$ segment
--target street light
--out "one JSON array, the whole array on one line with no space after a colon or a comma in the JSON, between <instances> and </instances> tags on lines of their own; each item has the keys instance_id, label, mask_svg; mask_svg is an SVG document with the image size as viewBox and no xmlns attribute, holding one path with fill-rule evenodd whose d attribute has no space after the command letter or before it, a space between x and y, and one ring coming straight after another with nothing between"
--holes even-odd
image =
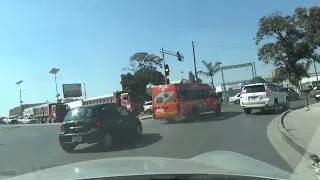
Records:
<instances>
[{"instance_id":1,"label":"street light","mask_svg":"<svg viewBox=\"0 0 320 180\"><path fill-rule=\"evenodd\" d=\"M59 71L61 69L56 68L52 68L49 73L52 74L54 74L55 81L56 93L57 102L58 102L60 94L58 92L57 84L57 80L55 79L57 79L56 75Z\"/></svg>"},{"instance_id":2,"label":"street light","mask_svg":"<svg viewBox=\"0 0 320 180\"><path fill-rule=\"evenodd\" d=\"M22 102L23 104L22 97L22 93L20 84L24 81L23 80L19 80L21 81L16 82L16 85L20 86L19 87L19 97L20 103L19 101L20 105L20 108L22 108Z\"/></svg>"}]
</instances>

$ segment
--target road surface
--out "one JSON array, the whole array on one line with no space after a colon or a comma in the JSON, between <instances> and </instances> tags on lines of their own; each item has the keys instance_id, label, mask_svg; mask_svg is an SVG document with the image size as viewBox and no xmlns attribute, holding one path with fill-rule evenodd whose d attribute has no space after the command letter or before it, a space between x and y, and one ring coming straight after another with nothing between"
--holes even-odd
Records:
<instances>
[{"instance_id":1,"label":"road surface","mask_svg":"<svg viewBox=\"0 0 320 180\"><path fill-rule=\"evenodd\" d=\"M168 124L161 121L152 120L143 120L144 134L143 138L139 142L131 143L127 142L110 152L100 152L96 146L82 145L76 149L75 153L68 154L61 150L58 141L59 125L50 124L40 125L16 125L0 126L0 176L12 176L26 173L38 170L82 161L105 158L129 156L151 156L181 158L190 158L205 152L220 150L225 150L237 152L268 163L286 170L292 171L289 166L276 151L270 143L266 134L268 124L278 115L265 112L258 112L252 115L245 115L239 105L227 105L223 107L222 117L217 118L209 115L201 116L197 122L180 124ZM295 108L303 106L304 101L300 100L291 102L291 107Z\"/></svg>"}]
</instances>

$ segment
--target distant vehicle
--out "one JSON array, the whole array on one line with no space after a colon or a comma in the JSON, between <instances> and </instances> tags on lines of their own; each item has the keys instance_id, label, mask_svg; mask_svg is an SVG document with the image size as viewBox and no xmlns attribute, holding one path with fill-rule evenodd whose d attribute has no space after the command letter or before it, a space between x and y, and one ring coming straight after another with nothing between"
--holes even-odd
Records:
<instances>
[{"instance_id":1,"label":"distant vehicle","mask_svg":"<svg viewBox=\"0 0 320 180\"><path fill-rule=\"evenodd\" d=\"M153 111L152 101L146 101L143 107L144 107L144 114L148 114L150 115L154 112Z\"/></svg>"},{"instance_id":2,"label":"distant vehicle","mask_svg":"<svg viewBox=\"0 0 320 180\"><path fill-rule=\"evenodd\" d=\"M235 96L231 97L229 97L229 102L237 104L240 104L240 93L237 93Z\"/></svg>"},{"instance_id":3,"label":"distant vehicle","mask_svg":"<svg viewBox=\"0 0 320 180\"><path fill-rule=\"evenodd\" d=\"M216 95L212 88L207 84L179 83L181 84L168 84L164 85L156 86L152 88L152 97L153 103L154 119L166 119L170 120L179 121L184 119L188 119L192 120L195 117L203 113L214 112L219 115L221 112L221 107L219 99Z\"/></svg>"},{"instance_id":4,"label":"distant vehicle","mask_svg":"<svg viewBox=\"0 0 320 180\"><path fill-rule=\"evenodd\" d=\"M67 113L61 126L61 132L59 138L60 145L64 151L68 152L72 152L78 144L89 143L98 143L105 150L109 150L113 146L113 142L122 137L132 137L140 138L142 135L142 125L138 117L132 114L123 107L118 105L114 103L106 103L104 104L100 104L88 105L72 109Z\"/></svg>"},{"instance_id":5,"label":"distant vehicle","mask_svg":"<svg viewBox=\"0 0 320 180\"><path fill-rule=\"evenodd\" d=\"M283 106L284 110L289 108L289 98L287 93L283 89L276 85L271 83L256 83L254 84L249 84L244 86L241 93L240 98L240 104L246 114L251 114L252 110L252 109L269 110L273 110L277 113L279 111L279 107Z\"/></svg>"},{"instance_id":6,"label":"distant vehicle","mask_svg":"<svg viewBox=\"0 0 320 180\"><path fill-rule=\"evenodd\" d=\"M18 118L18 123L21 124L24 118L25 117L18 117L17 120Z\"/></svg>"},{"instance_id":7,"label":"distant vehicle","mask_svg":"<svg viewBox=\"0 0 320 180\"><path fill-rule=\"evenodd\" d=\"M0 124L5 124L5 120L8 118L4 117L0 117Z\"/></svg>"},{"instance_id":8,"label":"distant vehicle","mask_svg":"<svg viewBox=\"0 0 320 180\"><path fill-rule=\"evenodd\" d=\"M24 117L21 122L23 124L37 124L38 122L35 117L31 116L27 117Z\"/></svg>"},{"instance_id":9,"label":"distant vehicle","mask_svg":"<svg viewBox=\"0 0 320 180\"><path fill-rule=\"evenodd\" d=\"M141 95L138 93L133 92L129 91L117 91L119 92L111 93L113 94L103 96L91 98L83 100L83 105L97 104L108 103L117 103L122 106L124 107L133 114L135 114L137 117L142 111L143 113L143 103L144 101Z\"/></svg>"},{"instance_id":10,"label":"distant vehicle","mask_svg":"<svg viewBox=\"0 0 320 180\"><path fill-rule=\"evenodd\" d=\"M18 116L10 116L5 123L6 124L18 124L19 123L18 118Z\"/></svg>"},{"instance_id":11,"label":"distant vehicle","mask_svg":"<svg viewBox=\"0 0 320 180\"><path fill-rule=\"evenodd\" d=\"M313 88L310 92L309 95L311 98L315 98L319 96L316 95L320 95L320 85L318 85L314 87Z\"/></svg>"},{"instance_id":12,"label":"distant vehicle","mask_svg":"<svg viewBox=\"0 0 320 180\"><path fill-rule=\"evenodd\" d=\"M281 89L285 90L284 91L288 93L289 100L299 100L300 98L299 94L294 90L294 89L285 87Z\"/></svg>"}]
</instances>

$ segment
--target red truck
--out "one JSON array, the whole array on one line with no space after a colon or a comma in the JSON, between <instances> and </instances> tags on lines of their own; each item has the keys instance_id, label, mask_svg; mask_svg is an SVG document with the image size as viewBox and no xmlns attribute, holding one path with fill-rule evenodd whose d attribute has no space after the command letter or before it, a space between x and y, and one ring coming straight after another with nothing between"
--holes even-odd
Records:
<instances>
[{"instance_id":1,"label":"red truck","mask_svg":"<svg viewBox=\"0 0 320 180\"><path fill-rule=\"evenodd\" d=\"M37 106L33 108L33 113L34 117L39 121L37 122L46 123L51 123L62 122L69 108L68 107L68 106L62 103L47 103L49 104L44 104Z\"/></svg>"}]
</instances>

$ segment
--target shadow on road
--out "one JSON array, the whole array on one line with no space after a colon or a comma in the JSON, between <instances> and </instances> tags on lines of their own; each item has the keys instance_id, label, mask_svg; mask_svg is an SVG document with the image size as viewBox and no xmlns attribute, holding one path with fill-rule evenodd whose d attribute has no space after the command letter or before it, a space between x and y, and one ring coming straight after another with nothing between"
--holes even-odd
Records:
<instances>
[{"instance_id":1,"label":"shadow on road","mask_svg":"<svg viewBox=\"0 0 320 180\"><path fill-rule=\"evenodd\" d=\"M281 108L278 113L275 113L271 110L261 110L252 114L256 115L273 115L280 114L284 112L285 111ZM306 105L304 104L298 104L300 105L295 105L290 107L291 110L295 110L300 109L306 107ZM312 102L310 103L309 104L309 105L313 104L316 102Z\"/></svg>"},{"instance_id":2,"label":"shadow on road","mask_svg":"<svg viewBox=\"0 0 320 180\"><path fill-rule=\"evenodd\" d=\"M139 140L132 140L132 138L127 138L119 139L118 141L114 142L114 145L112 149L107 152L111 152L118 151L128 150L145 147L155 143L161 140L163 138L157 133L145 133L147 134L143 134L142 138ZM102 149L96 144L93 145L85 148L75 150L74 153L80 153L105 152L107 151L101 150Z\"/></svg>"},{"instance_id":3,"label":"shadow on road","mask_svg":"<svg viewBox=\"0 0 320 180\"><path fill-rule=\"evenodd\" d=\"M269 110L257 110L259 111L251 114L254 115L275 115L280 114L285 111L281 108L281 110L280 108L278 113L273 112L275 111Z\"/></svg>"},{"instance_id":4,"label":"shadow on road","mask_svg":"<svg viewBox=\"0 0 320 180\"><path fill-rule=\"evenodd\" d=\"M217 115L213 113L214 114L204 114L199 116L199 117L192 119L187 120L187 119L180 122L179 122L180 124L185 123L198 123L202 122L219 121L225 120L231 118L232 118L241 114L243 113L241 112L234 112L230 111L228 112L222 112L221 115L217 116ZM174 121L170 121L170 120L168 121L164 121L164 124L175 124L178 122Z\"/></svg>"}]
</instances>

